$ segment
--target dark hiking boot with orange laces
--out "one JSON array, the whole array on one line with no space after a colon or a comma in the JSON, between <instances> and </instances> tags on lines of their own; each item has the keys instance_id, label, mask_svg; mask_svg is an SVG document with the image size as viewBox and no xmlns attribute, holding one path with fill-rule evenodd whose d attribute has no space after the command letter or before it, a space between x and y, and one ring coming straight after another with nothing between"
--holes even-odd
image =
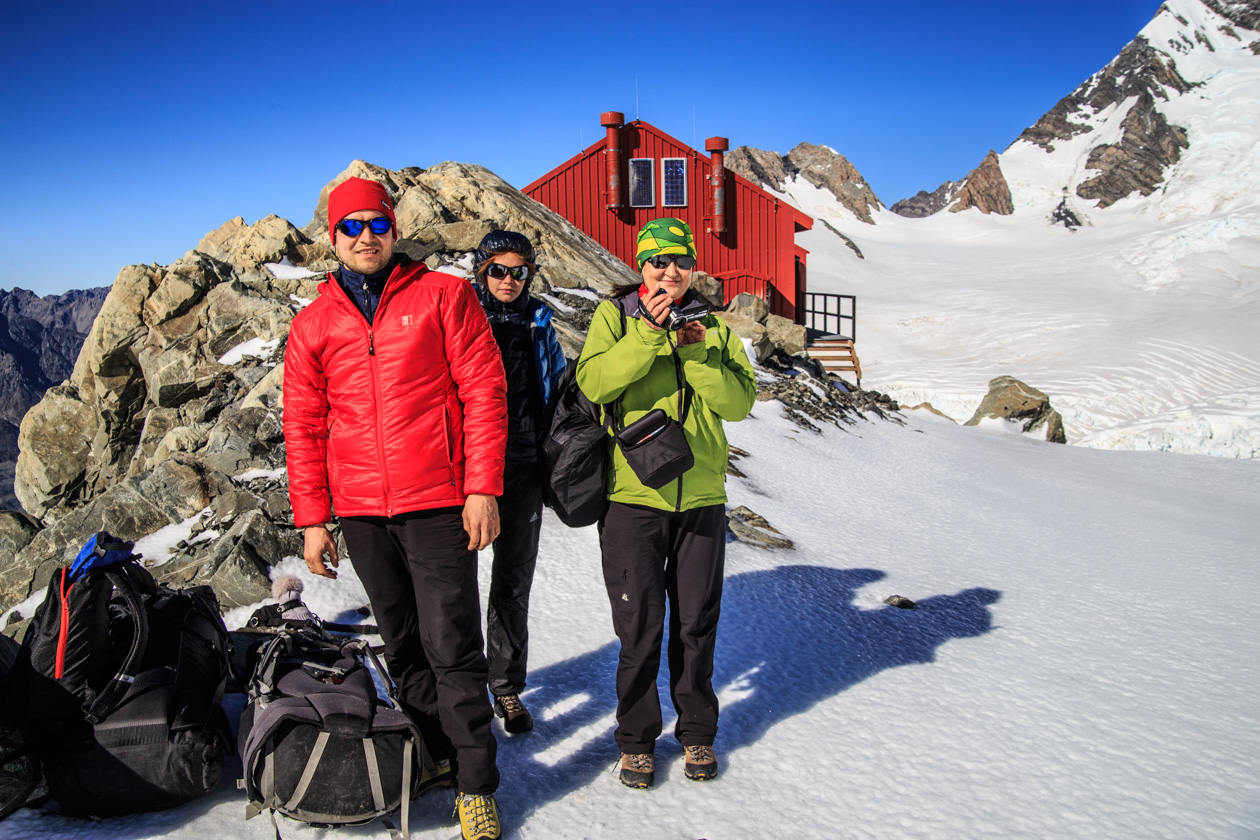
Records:
<instances>
[{"instance_id":1,"label":"dark hiking boot with orange laces","mask_svg":"<svg viewBox=\"0 0 1260 840\"><path fill-rule=\"evenodd\" d=\"M495 696L493 706L495 714L502 719L505 731L510 734L519 734L531 731L533 727L532 717L521 701L518 694Z\"/></svg>"}]
</instances>

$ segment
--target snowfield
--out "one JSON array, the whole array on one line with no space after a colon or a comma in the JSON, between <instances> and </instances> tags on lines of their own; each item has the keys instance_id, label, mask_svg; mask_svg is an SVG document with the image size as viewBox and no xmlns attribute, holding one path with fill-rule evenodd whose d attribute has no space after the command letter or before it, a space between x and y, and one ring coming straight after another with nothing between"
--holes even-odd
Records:
<instances>
[{"instance_id":1,"label":"snowfield","mask_svg":"<svg viewBox=\"0 0 1260 840\"><path fill-rule=\"evenodd\" d=\"M716 674L723 710L717 747L723 774L710 784L683 779L680 747L667 735L658 743L658 785L651 791L626 790L617 780L613 722L616 645L601 577L595 528L567 530L547 512L533 597L530 688L524 697L538 723L531 735L500 736L501 804L509 838L898 838L1243 838L1260 836L1260 625L1253 618L1260 595L1260 462L1196 456L1104 451L1038 442L995 426L963 428L922 411L908 413L905 425L875 420L813 433L786 420L778 402L762 402L747 421L727 427L733 444L751 453L728 484L732 505L746 504L796 543L789 551L730 544ZM266 817L246 823L235 763L214 795L173 811L88 822L28 808L0 823L0 836L16 838L271 838ZM347 563L338 582L311 578L298 558L288 558L275 571L304 576L307 602L324 618L354 620L366 598ZM456 838L450 791L435 791L414 803L410 828L416 838ZM385 837L380 825L328 831L281 820L284 838ZM893 593L915 600L914 611L881 605ZM231 625L245 621L246 609L228 614ZM482 553L483 598L490 557Z\"/></svg>"}]
</instances>

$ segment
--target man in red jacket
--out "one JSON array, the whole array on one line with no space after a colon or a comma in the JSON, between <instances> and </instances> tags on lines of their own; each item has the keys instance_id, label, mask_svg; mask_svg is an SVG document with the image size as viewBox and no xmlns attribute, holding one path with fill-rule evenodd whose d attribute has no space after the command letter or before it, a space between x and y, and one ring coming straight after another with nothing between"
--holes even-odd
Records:
<instances>
[{"instance_id":1,"label":"man in red jacket","mask_svg":"<svg viewBox=\"0 0 1260 840\"><path fill-rule=\"evenodd\" d=\"M288 474L295 525L304 530L304 557L311 572L335 579L339 556L327 526L336 512L354 568L365 587L385 643L387 665L434 758L451 762L464 838L499 838L498 812L493 795L499 780L481 628L476 551L489 545L500 533L496 497L501 494L506 440L506 385L499 351L472 286L463 279L432 271L393 250L397 237L393 204L384 187L373 181L350 177L328 195L329 232L342 267L318 287L319 297L294 318L286 348L283 399Z\"/></svg>"}]
</instances>

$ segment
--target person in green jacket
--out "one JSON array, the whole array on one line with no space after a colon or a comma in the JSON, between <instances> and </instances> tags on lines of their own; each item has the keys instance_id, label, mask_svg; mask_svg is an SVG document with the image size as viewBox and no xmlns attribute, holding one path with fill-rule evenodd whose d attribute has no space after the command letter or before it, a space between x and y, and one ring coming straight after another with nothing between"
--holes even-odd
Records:
<instances>
[{"instance_id":1,"label":"person in green jacket","mask_svg":"<svg viewBox=\"0 0 1260 840\"><path fill-rule=\"evenodd\" d=\"M596 310L575 372L579 387L595 404L609 404L619 425L628 425L657 407L676 420L680 418L695 464L675 480L654 490L639 480L618 446L613 445L608 510L599 526L603 571L620 646L616 683L618 701L615 739L622 753L620 779L628 787L647 788L654 783L654 747L663 725L657 686L667 602L670 633L667 652L671 697L677 713L675 736L684 747L684 771L689 780L715 779L719 766L712 746L717 732L718 702L711 683L724 570L727 444L722 424L746 418L755 401L755 377L742 343L718 318L707 314L672 331L667 328L671 306L684 314L704 312L703 302L689 289L697 260L692 233L682 220L668 218L651 221L638 233L636 254L643 282L618 288Z\"/></svg>"}]
</instances>

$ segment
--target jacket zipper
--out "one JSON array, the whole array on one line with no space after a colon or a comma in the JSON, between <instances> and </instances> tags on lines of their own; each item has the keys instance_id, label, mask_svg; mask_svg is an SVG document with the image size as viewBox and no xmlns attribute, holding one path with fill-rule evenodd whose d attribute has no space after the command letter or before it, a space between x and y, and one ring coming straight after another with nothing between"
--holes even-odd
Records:
<instances>
[{"instance_id":1,"label":"jacket zipper","mask_svg":"<svg viewBox=\"0 0 1260 840\"><path fill-rule=\"evenodd\" d=\"M63 679L66 651L68 640L69 612L69 593L73 588L73 583L68 590L65 585L68 570L63 567L60 585L61 614L54 675L56 679Z\"/></svg>"},{"instance_id":2,"label":"jacket zipper","mask_svg":"<svg viewBox=\"0 0 1260 840\"><path fill-rule=\"evenodd\" d=\"M381 380L378 363L375 356L374 347L374 331L370 326L368 330L369 346L369 363L372 373L374 388L374 413L376 421L378 444L378 459L381 471L381 478L385 494L386 510L386 516L393 516L392 497L386 462L384 442L384 425L381 402Z\"/></svg>"},{"instance_id":3,"label":"jacket zipper","mask_svg":"<svg viewBox=\"0 0 1260 840\"><path fill-rule=\"evenodd\" d=\"M372 324L367 325L369 344L369 363L372 373L374 388L374 413L377 427L378 449L378 461L380 465L382 483L384 491L387 517L393 517L392 493L389 481L384 442L384 425L382 403L381 378L374 345L374 323L382 317L390 286L388 277L383 287L374 312ZM390 277L398 270L396 266Z\"/></svg>"},{"instance_id":4,"label":"jacket zipper","mask_svg":"<svg viewBox=\"0 0 1260 840\"><path fill-rule=\"evenodd\" d=\"M684 396L683 389L685 380L682 373L680 360L677 354L677 346L672 354L675 367L678 386L679 401L679 425L682 430L685 439L685 430L683 412L683 404ZM675 511L680 513L683 496L683 484L684 474L677 479L677 493Z\"/></svg>"}]
</instances>

